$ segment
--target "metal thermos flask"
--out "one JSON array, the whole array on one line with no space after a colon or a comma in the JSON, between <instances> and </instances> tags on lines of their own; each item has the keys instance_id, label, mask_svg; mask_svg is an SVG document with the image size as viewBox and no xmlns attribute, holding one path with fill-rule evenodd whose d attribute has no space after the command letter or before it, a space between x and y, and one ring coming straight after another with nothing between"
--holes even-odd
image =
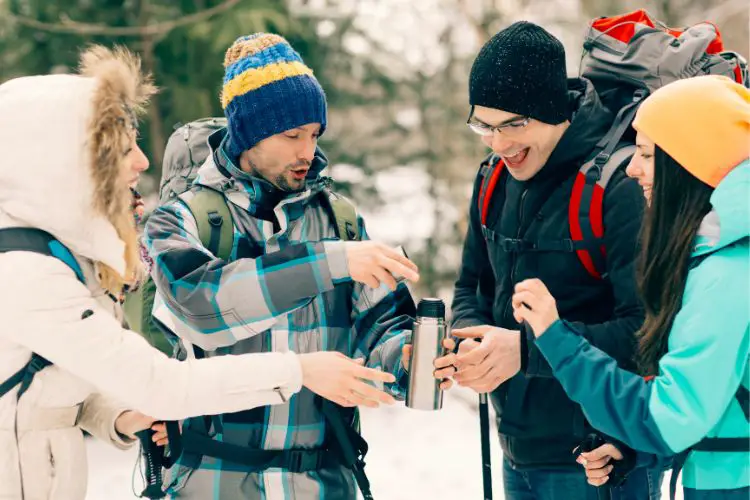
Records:
<instances>
[{"instance_id":1,"label":"metal thermos flask","mask_svg":"<svg viewBox=\"0 0 750 500\"><path fill-rule=\"evenodd\" d=\"M409 386L406 397L406 407L423 410L438 410L442 408L443 392L440 388L440 381L434 377L434 360L444 354L443 340L446 336L445 305L441 299L427 298L420 301L417 308L417 314L412 333L412 351L409 372Z\"/></svg>"}]
</instances>

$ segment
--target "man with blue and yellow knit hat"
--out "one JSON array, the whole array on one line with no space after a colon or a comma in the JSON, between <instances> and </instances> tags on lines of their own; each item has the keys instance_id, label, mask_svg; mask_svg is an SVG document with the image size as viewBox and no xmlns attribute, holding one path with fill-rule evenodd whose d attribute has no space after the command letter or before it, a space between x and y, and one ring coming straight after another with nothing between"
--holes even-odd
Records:
<instances>
[{"instance_id":1,"label":"man with blue and yellow knit hat","mask_svg":"<svg viewBox=\"0 0 750 500\"><path fill-rule=\"evenodd\" d=\"M310 69L282 36L256 33L239 39L226 52L225 71L221 100L229 125L209 138L211 153L201 168L192 189L154 212L146 228L145 243L154 262L153 277L183 344L208 357L253 352L298 352L336 351L394 375L395 382L384 386L385 393L373 387L342 395L332 375L330 387L315 391L345 407L391 402L403 394L405 377L401 353L416 309L405 284L393 276L418 280L417 267L393 248L368 240L361 216L342 235L331 205L342 198L330 192L330 180L319 174L328 161L316 145L327 124L325 94ZM346 466L327 411L333 406L306 388L294 395L280 394L279 404L238 413L187 420L183 425L184 452L167 479L169 493L176 498L266 499L354 499L357 489L354 473ZM188 202L205 190L220 192L230 211L234 231L229 258L222 259L202 244L197 223ZM350 425L353 412L336 407Z\"/></svg>"}]
</instances>

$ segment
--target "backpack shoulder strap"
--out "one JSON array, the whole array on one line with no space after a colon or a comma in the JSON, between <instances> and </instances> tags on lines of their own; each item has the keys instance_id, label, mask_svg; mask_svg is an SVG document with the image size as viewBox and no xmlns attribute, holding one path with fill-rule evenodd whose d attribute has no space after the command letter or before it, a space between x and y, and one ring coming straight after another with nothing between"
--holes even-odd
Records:
<instances>
[{"instance_id":1,"label":"backpack shoulder strap","mask_svg":"<svg viewBox=\"0 0 750 500\"><path fill-rule=\"evenodd\" d=\"M339 239L347 241L356 241L361 240L362 236L360 233L356 208L352 201L345 197L326 188L324 199L331 214L335 221L335 227L336 235Z\"/></svg>"},{"instance_id":2,"label":"backpack shoulder strap","mask_svg":"<svg viewBox=\"0 0 750 500\"><path fill-rule=\"evenodd\" d=\"M70 267L81 282L85 283L83 271L70 250L47 232L34 228L8 228L0 230L0 253L19 251L33 252L57 258ZM9 378L0 384L0 398L11 391L16 385L21 384L17 394L18 400L30 386L35 374L52 364L48 360L32 352L31 360Z\"/></svg>"},{"instance_id":3,"label":"backpack shoulder strap","mask_svg":"<svg viewBox=\"0 0 750 500\"><path fill-rule=\"evenodd\" d=\"M740 406L745 416L746 420L750 421L750 392L741 382L735 395L736 400Z\"/></svg>"},{"instance_id":4,"label":"backpack shoulder strap","mask_svg":"<svg viewBox=\"0 0 750 500\"><path fill-rule=\"evenodd\" d=\"M635 151L635 146L630 145L619 149L604 157L598 154L581 166L578 173L573 187L569 209L569 220L570 232L577 255L589 274L598 279L606 278L605 251L603 240L604 233L603 216L603 198L608 184L614 173L631 158Z\"/></svg>"},{"instance_id":5,"label":"backpack shoulder strap","mask_svg":"<svg viewBox=\"0 0 750 500\"><path fill-rule=\"evenodd\" d=\"M0 229L0 253L15 251L25 251L32 252L54 257L60 260L73 270L77 277L81 282L85 282L83 271L70 250L61 243L50 234L42 230L34 228L8 228L4 229Z\"/></svg>"},{"instance_id":6,"label":"backpack shoulder strap","mask_svg":"<svg viewBox=\"0 0 750 500\"><path fill-rule=\"evenodd\" d=\"M501 159L498 155L491 155L483 164L480 173L482 180L478 197L478 205L482 227L486 226L486 221L488 214L491 200L500 175L504 169L504 165Z\"/></svg>"},{"instance_id":7,"label":"backpack shoulder strap","mask_svg":"<svg viewBox=\"0 0 750 500\"><path fill-rule=\"evenodd\" d=\"M191 190L192 196L180 195L180 199L186 204L196 220L200 241L215 256L226 261L230 259L233 246L234 234L232 215L224 195L219 191L200 185L200 189Z\"/></svg>"},{"instance_id":8,"label":"backpack shoulder strap","mask_svg":"<svg viewBox=\"0 0 750 500\"><path fill-rule=\"evenodd\" d=\"M368 451L368 444L361 435L359 431L359 413L356 408L350 424L346 422L342 413L347 412L347 410L330 401L322 400L320 408L334 438L344 465L353 472L357 484L364 499L369 500L373 499L370 487L370 483L365 471L365 464L364 459Z\"/></svg>"},{"instance_id":9,"label":"backpack shoulder strap","mask_svg":"<svg viewBox=\"0 0 750 500\"><path fill-rule=\"evenodd\" d=\"M0 385L0 397L11 391L16 385L21 384L17 394L17 401L23 395L30 386L33 379L36 374L53 363L35 353L32 353L31 359L21 368L9 378Z\"/></svg>"}]
</instances>

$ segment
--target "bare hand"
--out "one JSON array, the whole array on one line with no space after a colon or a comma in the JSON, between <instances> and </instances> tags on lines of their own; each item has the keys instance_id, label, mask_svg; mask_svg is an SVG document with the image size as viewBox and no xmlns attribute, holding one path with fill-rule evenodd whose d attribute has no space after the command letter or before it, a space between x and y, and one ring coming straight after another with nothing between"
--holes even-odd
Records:
<instances>
[{"instance_id":1,"label":"bare hand","mask_svg":"<svg viewBox=\"0 0 750 500\"><path fill-rule=\"evenodd\" d=\"M342 406L349 407L362 405L374 408L378 407L380 403L387 404L395 403L394 398L385 392L374 387L365 381L388 383L396 382L393 374L370 368L364 367L364 359L353 360L339 352L329 351L301 354L299 356L303 374L303 385L313 392Z\"/></svg>"},{"instance_id":2,"label":"bare hand","mask_svg":"<svg viewBox=\"0 0 750 500\"><path fill-rule=\"evenodd\" d=\"M377 288L382 284L395 291L397 286L396 277L401 277L416 283L419 279L418 268L414 263L397 250L384 244L372 241L346 242L346 252L349 272L351 277L354 281L362 283L372 288Z\"/></svg>"},{"instance_id":3,"label":"bare hand","mask_svg":"<svg viewBox=\"0 0 750 500\"><path fill-rule=\"evenodd\" d=\"M149 428L155 421L155 419L136 411L128 410L120 414L115 421L115 428L118 433L132 439L136 439L135 433Z\"/></svg>"},{"instance_id":4,"label":"bare hand","mask_svg":"<svg viewBox=\"0 0 750 500\"><path fill-rule=\"evenodd\" d=\"M452 388L453 382L450 378L455 374L456 370L455 365L456 355L452 352L455 348L455 341L449 338L443 339L443 347L450 353L434 360L435 369L434 374L435 378L441 380L440 388L446 390ZM402 355L402 365L408 373L409 370L412 347L409 343L403 346Z\"/></svg>"},{"instance_id":5,"label":"bare hand","mask_svg":"<svg viewBox=\"0 0 750 500\"><path fill-rule=\"evenodd\" d=\"M534 334L537 338L543 334L553 323L559 319L559 316L555 300L543 282L537 279L530 279L517 284L515 288L515 292L512 298L512 302L514 313L514 317L520 324L525 320L532 329Z\"/></svg>"},{"instance_id":6,"label":"bare hand","mask_svg":"<svg viewBox=\"0 0 750 500\"><path fill-rule=\"evenodd\" d=\"M164 446L168 444L168 436L165 422L160 422L155 424L150 428L155 432L152 436L152 440L159 446ZM182 430L182 422L177 422L181 433Z\"/></svg>"},{"instance_id":7,"label":"bare hand","mask_svg":"<svg viewBox=\"0 0 750 500\"><path fill-rule=\"evenodd\" d=\"M610 464L611 460L623 460L623 455L613 444L605 444L589 452L582 453L576 460L584 467L588 483L597 487L604 485L609 479L609 475L614 467Z\"/></svg>"},{"instance_id":8,"label":"bare hand","mask_svg":"<svg viewBox=\"0 0 750 500\"><path fill-rule=\"evenodd\" d=\"M520 351L520 332L487 325L453 330L451 335L466 339L460 344L457 359L458 373L453 377L459 385L471 388L479 393L489 393L520 371L521 366ZM476 338L481 339L477 343Z\"/></svg>"}]
</instances>

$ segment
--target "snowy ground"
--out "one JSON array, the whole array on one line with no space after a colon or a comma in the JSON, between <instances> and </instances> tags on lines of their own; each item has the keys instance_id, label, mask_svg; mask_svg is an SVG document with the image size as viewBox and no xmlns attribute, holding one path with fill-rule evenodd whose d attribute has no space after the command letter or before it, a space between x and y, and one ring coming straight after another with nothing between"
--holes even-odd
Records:
<instances>
[{"instance_id":1,"label":"snowy ground","mask_svg":"<svg viewBox=\"0 0 750 500\"><path fill-rule=\"evenodd\" d=\"M482 498L479 432L476 397L471 392L458 388L447 393L442 412L421 412L398 407L363 411L363 429L371 447L367 462L367 472L372 483L373 497L379 500L466 500ZM122 452L89 438L89 487L88 500L130 500L134 498L131 485L137 451ZM492 429L494 499L502 500L499 444ZM668 479L663 488L664 498L668 498Z\"/></svg>"}]
</instances>

